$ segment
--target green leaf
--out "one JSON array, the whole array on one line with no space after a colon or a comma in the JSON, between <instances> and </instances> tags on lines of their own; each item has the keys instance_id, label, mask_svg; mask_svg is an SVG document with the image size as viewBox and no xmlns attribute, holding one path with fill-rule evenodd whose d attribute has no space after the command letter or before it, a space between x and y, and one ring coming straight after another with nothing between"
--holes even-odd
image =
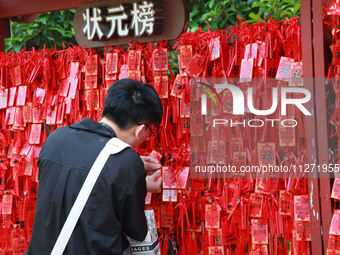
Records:
<instances>
[{"instance_id":1,"label":"green leaf","mask_svg":"<svg viewBox=\"0 0 340 255\"><path fill-rule=\"evenodd\" d=\"M209 7L210 9L213 8L213 7L215 3L215 1L214 0L210 0L209 3Z\"/></svg>"},{"instance_id":2,"label":"green leaf","mask_svg":"<svg viewBox=\"0 0 340 255\"><path fill-rule=\"evenodd\" d=\"M252 8L257 7L266 7L269 5L266 3L261 2L257 2L253 4L252 7Z\"/></svg>"},{"instance_id":3,"label":"green leaf","mask_svg":"<svg viewBox=\"0 0 340 255\"><path fill-rule=\"evenodd\" d=\"M197 10L193 10L190 14L191 19L192 18L200 12L200 10L196 9Z\"/></svg>"},{"instance_id":4,"label":"green leaf","mask_svg":"<svg viewBox=\"0 0 340 255\"><path fill-rule=\"evenodd\" d=\"M294 14L296 15L300 10L300 3L299 2L295 4L294 9Z\"/></svg>"},{"instance_id":5,"label":"green leaf","mask_svg":"<svg viewBox=\"0 0 340 255\"><path fill-rule=\"evenodd\" d=\"M253 12L249 14L249 16L252 20L257 21L260 19L260 16L255 14L255 12L254 14Z\"/></svg>"}]
</instances>

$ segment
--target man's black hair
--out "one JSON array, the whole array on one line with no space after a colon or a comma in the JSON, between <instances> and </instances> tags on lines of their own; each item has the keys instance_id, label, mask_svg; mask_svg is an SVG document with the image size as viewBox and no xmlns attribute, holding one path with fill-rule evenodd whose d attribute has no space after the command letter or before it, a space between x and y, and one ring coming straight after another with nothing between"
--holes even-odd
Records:
<instances>
[{"instance_id":1,"label":"man's black hair","mask_svg":"<svg viewBox=\"0 0 340 255\"><path fill-rule=\"evenodd\" d=\"M161 101L155 89L151 86L132 79L123 79L115 82L109 89L105 101L102 117L105 117L117 124L120 129L124 130L128 129L137 124L144 123L157 126L159 125L162 119L163 109Z\"/></svg>"}]
</instances>

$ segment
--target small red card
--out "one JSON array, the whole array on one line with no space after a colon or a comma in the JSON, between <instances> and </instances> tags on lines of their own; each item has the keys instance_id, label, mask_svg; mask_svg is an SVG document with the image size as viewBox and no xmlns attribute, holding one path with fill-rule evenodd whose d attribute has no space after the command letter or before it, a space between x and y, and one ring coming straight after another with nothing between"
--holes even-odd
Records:
<instances>
[{"instance_id":1,"label":"small red card","mask_svg":"<svg viewBox=\"0 0 340 255\"><path fill-rule=\"evenodd\" d=\"M292 195L285 190L280 190L279 193L279 213L280 215L289 216L291 215L292 197Z\"/></svg>"},{"instance_id":2,"label":"small red card","mask_svg":"<svg viewBox=\"0 0 340 255\"><path fill-rule=\"evenodd\" d=\"M242 152L243 150L243 138L231 138L230 147L230 149L231 153L238 152Z\"/></svg>"},{"instance_id":3,"label":"small red card","mask_svg":"<svg viewBox=\"0 0 340 255\"><path fill-rule=\"evenodd\" d=\"M151 204L152 193L151 192L147 192L147 194L145 200L145 204Z\"/></svg>"},{"instance_id":4,"label":"small red card","mask_svg":"<svg viewBox=\"0 0 340 255\"><path fill-rule=\"evenodd\" d=\"M335 235L339 236L340 234L340 227L339 223L340 219L339 220L340 216L340 210L338 209L336 210L334 210L334 211L331 222L329 233L331 235Z\"/></svg>"},{"instance_id":5,"label":"small red card","mask_svg":"<svg viewBox=\"0 0 340 255\"><path fill-rule=\"evenodd\" d=\"M32 124L31 129L31 131L29 141L30 144L40 144L41 132L42 124Z\"/></svg>"},{"instance_id":6,"label":"small red card","mask_svg":"<svg viewBox=\"0 0 340 255\"><path fill-rule=\"evenodd\" d=\"M199 77L203 70L205 63L205 57L197 53L196 53L192 59L188 66L185 70L185 72L192 76L192 77L197 78Z\"/></svg>"},{"instance_id":7,"label":"small red card","mask_svg":"<svg viewBox=\"0 0 340 255\"><path fill-rule=\"evenodd\" d=\"M277 71L276 78L277 79L285 81L285 80L288 81L291 77L291 65L294 61L294 59L289 58L285 57L281 57Z\"/></svg>"},{"instance_id":8,"label":"small red card","mask_svg":"<svg viewBox=\"0 0 340 255\"><path fill-rule=\"evenodd\" d=\"M220 58L221 54L221 50L220 41L219 37L212 39L209 44L209 47L211 54L209 58L209 61L212 61L217 59Z\"/></svg>"},{"instance_id":9,"label":"small red card","mask_svg":"<svg viewBox=\"0 0 340 255\"><path fill-rule=\"evenodd\" d=\"M96 54L91 55L87 56L86 61L86 70L85 72L86 76L94 76L98 75L98 55Z\"/></svg>"},{"instance_id":10,"label":"small red card","mask_svg":"<svg viewBox=\"0 0 340 255\"><path fill-rule=\"evenodd\" d=\"M220 97L222 98L223 109L223 113L232 114L233 112L233 99L231 91L229 89L225 89L222 93L221 91Z\"/></svg>"},{"instance_id":11,"label":"small red card","mask_svg":"<svg viewBox=\"0 0 340 255\"><path fill-rule=\"evenodd\" d=\"M168 88L168 76L154 76L154 83L155 89L158 93L160 98L168 98L169 91Z\"/></svg>"},{"instance_id":12,"label":"small red card","mask_svg":"<svg viewBox=\"0 0 340 255\"><path fill-rule=\"evenodd\" d=\"M297 221L310 221L310 209L309 202L310 204L309 196L307 195L303 195L299 196L294 196L294 220Z\"/></svg>"},{"instance_id":13,"label":"small red card","mask_svg":"<svg viewBox=\"0 0 340 255\"><path fill-rule=\"evenodd\" d=\"M251 220L252 224L252 243L255 244L268 244L268 226L259 220Z\"/></svg>"},{"instance_id":14,"label":"small red card","mask_svg":"<svg viewBox=\"0 0 340 255\"><path fill-rule=\"evenodd\" d=\"M340 236L336 235L329 235L328 247L329 249L340 250Z\"/></svg>"},{"instance_id":15,"label":"small red card","mask_svg":"<svg viewBox=\"0 0 340 255\"><path fill-rule=\"evenodd\" d=\"M2 109L7 108L8 94L8 89L1 89L0 92L0 109Z\"/></svg>"},{"instance_id":16,"label":"small red card","mask_svg":"<svg viewBox=\"0 0 340 255\"><path fill-rule=\"evenodd\" d=\"M10 90L8 105L8 106L12 107L10 106L14 106L15 97L16 95L17 87L11 87Z\"/></svg>"},{"instance_id":17,"label":"small red card","mask_svg":"<svg viewBox=\"0 0 340 255\"><path fill-rule=\"evenodd\" d=\"M252 58L248 59L242 59L241 65L240 76L240 80L241 82L245 82L250 81L253 76L254 63L254 59Z\"/></svg>"},{"instance_id":18,"label":"small red card","mask_svg":"<svg viewBox=\"0 0 340 255\"><path fill-rule=\"evenodd\" d=\"M46 120L46 124L51 125L55 125L56 123L57 107L54 107L54 110L51 111L50 115L47 116Z\"/></svg>"},{"instance_id":19,"label":"small red card","mask_svg":"<svg viewBox=\"0 0 340 255\"><path fill-rule=\"evenodd\" d=\"M180 99L182 98L183 90L184 92L183 87L184 85L182 84L181 77L178 73L175 80L176 81L174 81L170 95L174 97L176 97Z\"/></svg>"},{"instance_id":20,"label":"small red card","mask_svg":"<svg viewBox=\"0 0 340 255\"><path fill-rule=\"evenodd\" d=\"M7 108L6 111L6 119L8 119L8 123L6 124L11 125L15 124L14 123L15 115L15 107L9 107L11 108Z\"/></svg>"},{"instance_id":21,"label":"small red card","mask_svg":"<svg viewBox=\"0 0 340 255\"><path fill-rule=\"evenodd\" d=\"M306 241L311 241L311 227L310 222L294 222L296 233L296 239L299 241L303 240Z\"/></svg>"},{"instance_id":22,"label":"small red card","mask_svg":"<svg viewBox=\"0 0 340 255\"><path fill-rule=\"evenodd\" d=\"M180 189L186 189L187 185L188 178L189 174L189 167L185 167L178 176L177 179L177 188Z\"/></svg>"},{"instance_id":23,"label":"small red card","mask_svg":"<svg viewBox=\"0 0 340 255\"><path fill-rule=\"evenodd\" d=\"M262 214L263 198L264 197L260 194L255 193L251 193L250 196L250 208L249 215L250 217L261 218Z\"/></svg>"},{"instance_id":24,"label":"small red card","mask_svg":"<svg viewBox=\"0 0 340 255\"><path fill-rule=\"evenodd\" d=\"M279 145L283 147L284 146L295 146L296 142L295 141L295 127L293 127L294 123L294 121L286 119L285 122L285 126L281 125L279 125Z\"/></svg>"},{"instance_id":25,"label":"small red card","mask_svg":"<svg viewBox=\"0 0 340 255\"><path fill-rule=\"evenodd\" d=\"M26 98L27 86L20 86L18 90L18 95L16 105L19 106L24 106L26 101Z\"/></svg>"},{"instance_id":26,"label":"small red card","mask_svg":"<svg viewBox=\"0 0 340 255\"><path fill-rule=\"evenodd\" d=\"M116 74L118 71L118 53L107 53L106 56L106 73L109 74Z\"/></svg>"},{"instance_id":27,"label":"small red card","mask_svg":"<svg viewBox=\"0 0 340 255\"><path fill-rule=\"evenodd\" d=\"M205 227L208 228L212 228L216 229L220 228L220 212L215 204L206 204L205 207Z\"/></svg>"},{"instance_id":28,"label":"small red card","mask_svg":"<svg viewBox=\"0 0 340 255\"><path fill-rule=\"evenodd\" d=\"M184 100L180 100L180 118L190 118L190 106L189 104L185 104Z\"/></svg>"},{"instance_id":29,"label":"small red card","mask_svg":"<svg viewBox=\"0 0 340 255\"><path fill-rule=\"evenodd\" d=\"M69 90L68 97L72 99L75 99L75 97L78 85L78 79L76 76L75 78L70 80L70 86Z\"/></svg>"},{"instance_id":30,"label":"small red card","mask_svg":"<svg viewBox=\"0 0 340 255\"><path fill-rule=\"evenodd\" d=\"M289 85L290 86L303 86L303 69L302 62L295 62L291 63L291 79Z\"/></svg>"},{"instance_id":31,"label":"small red card","mask_svg":"<svg viewBox=\"0 0 340 255\"><path fill-rule=\"evenodd\" d=\"M98 85L98 77L96 76L86 76L85 79L85 89L89 89L87 90L91 89L91 86L93 89L97 89Z\"/></svg>"},{"instance_id":32,"label":"small red card","mask_svg":"<svg viewBox=\"0 0 340 255\"><path fill-rule=\"evenodd\" d=\"M177 199L178 193L176 189L163 189L163 192L162 201L168 202L169 201L173 202L177 202Z\"/></svg>"},{"instance_id":33,"label":"small red card","mask_svg":"<svg viewBox=\"0 0 340 255\"><path fill-rule=\"evenodd\" d=\"M168 209L170 208L166 205L161 205L161 227L164 228L172 228L173 226L173 211Z\"/></svg>"},{"instance_id":34,"label":"small red card","mask_svg":"<svg viewBox=\"0 0 340 255\"><path fill-rule=\"evenodd\" d=\"M79 70L79 62L73 62L71 63L70 72L70 79L72 79L76 78L77 75Z\"/></svg>"},{"instance_id":35,"label":"small red card","mask_svg":"<svg viewBox=\"0 0 340 255\"><path fill-rule=\"evenodd\" d=\"M338 250L327 249L326 251L326 255L340 255L340 251Z\"/></svg>"},{"instance_id":36,"label":"small red card","mask_svg":"<svg viewBox=\"0 0 340 255\"><path fill-rule=\"evenodd\" d=\"M222 255L226 254L224 252L224 247L222 246L209 246L208 249L208 254L211 255Z\"/></svg>"},{"instance_id":37,"label":"small red card","mask_svg":"<svg viewBox=\"0 0 340 255\"><path fill-rule=\"evenodd\" d=\"M261 244L253 244L252 247L252 251L251 255L266 255L270 254L268 252L268 246L265 244L259 245Z\"/></svg>"},{"instance_id":38,"label":"small red card","mask_svg":"<svg viewBox=\"0 0 340 255\"><path fill-rule=\"evenodd\" d=\"M11 214L12 213L13 201L13 195L9 194L5 195L3 195L2 202L2 213L3 215L7 214Z\"/></svg>"},{"instance_id":39,"label":"small red card","mask_svg":"<svg viewBox=\"0 0 340 255\"><path fill-rule=\"evenodd\" d=\"M15 66L14 69L15 85L18 86L22 84L22 83L21 67L19 66Z\"/></svg>"},{"instance_id":40,"label":"small red card","mask_svg":"<svg viewBox=\"0 0 340 255\"><path fill-rule=\"evenodd\" d=\"M36 91L36 98L38 103L43 104L45 98L46 92L44 89L37 88Z\"/></svg>"},{"instance_id":41,"label":"small red card","mask_svg":"<svg viewBox=\"0 0 340 255\"><path fill-rule=\"evenodd\" d=\"M168 58L167 49L165 48L158 48L154 50L153 57L153 70L156 71L168 71Z\"/></svg>"},{"instance_id":42,"label":"small red card","mask_svg":"<svg viewBox=\"0 0 340 255\"><path fill-rule=\"evenodd\" d=\"M225 161L225 142L221 141L212 141L211 144L211 148L209 148L211 152L210 162L216 164L221 164L223 165Z\"/></svg>"},{"instance_id":43,"label":"small red card","mask_svg":"<svg viewBox=\"0 0 340 255\"><path fill-rule=\"evenodd\" d=\"M141 51L139 50L130 50L128 54L128 69L131 70L140 70L141 60Z\"/></svg>"},{"instance_id":44,"label":"small red card","mask_svg":"<svg viewBox=\"0 0 340 255\"><path fill-rule=\"evenodd\" d=\"M32 103L27 103L23 108L23 121L26 123L32 122Z\"/></svg>"},{"instance_id":45,"label":"small red card","mask_svg":"<svg viewBox=\"0 0 340 255\"><path fill-rule=\"evenodd\" d=\"M270 165L275 166L276 164L276 158L275 147L275 143L258 143L258 159L259 165Z\"/></svg>"},{"instance_id":46,"label":"small red card","mask_svg":"<svg viewBox=\"0 0 340 255\"><path fill-rule=\"evenodd\" d=\"M180 48L180 63L181 69L186 69L189 65L192 59L192 46L190 45L181 45Z\"/></svg>"},{"instance_id":47,"label":"small red card","mask_svg":"<svg viewBox=\"0 0 340 255\"><path fill-rule=\"evenodd\" d=\"M331 194L331 198L335 199L340 200L340 179L338 178L336 178L333 184L332 192Z\"/></svg>"},{"instance_id":48,"label":"small red card","mask_svg":"<svg viewBox=\"0 0 340 255\"><path fill-rule=\"evenodd\" d=\"M177 188L177 185L175 177L173 172L171 168L166 166L165 165L162 169L163 184L163 188L171 189L172 188Z\"/></svg>"},{"instance_id":49,"label":"small red card","mask_svg":"<svg viewBox=\"0 0 340 255\"><path fill-rule=\"evenodd\" d=\"M120 72L119 79L123 79L128 78L128 66L126 65L122 65L121 68Z\"/></svg>"},{"instance_id":50,"label":"small red card","mask_svg":"<svg viewBox=\"0 0 340 255\"><path fill-rule=\"evenodd\" d=\"M20 107L16 107L15 110L15 116L13 126L13 128L21 130L24 130L24 128L23 115L22 108Z\"/></svg>"}]
</instances>

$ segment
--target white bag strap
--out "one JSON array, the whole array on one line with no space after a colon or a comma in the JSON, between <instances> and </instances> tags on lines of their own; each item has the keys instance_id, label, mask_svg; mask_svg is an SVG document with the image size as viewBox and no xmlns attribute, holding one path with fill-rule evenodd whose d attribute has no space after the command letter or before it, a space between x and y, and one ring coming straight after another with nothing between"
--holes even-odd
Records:
<instances>
[{"instance_id":1,"label":"white bag strap","mask_svg":"<svg viewBox=\"0 0 340 255\"><path fill-rule=\"evenodd\" d=\"M83 210L93 188L107 160L111 154L116 154L128 147L131 146L117 138L111 138L106 144L96 159L89 172L82 187L64 224L62 229L52 250L51 255L62 255L63 252L74 229L79 218Z\"/></svg>"}]
</instances>

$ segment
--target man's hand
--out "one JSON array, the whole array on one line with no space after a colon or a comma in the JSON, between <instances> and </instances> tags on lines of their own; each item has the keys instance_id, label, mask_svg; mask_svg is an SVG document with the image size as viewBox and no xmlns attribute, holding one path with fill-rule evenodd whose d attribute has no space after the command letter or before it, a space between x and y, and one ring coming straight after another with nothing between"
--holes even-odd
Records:
<instances>
[{"instance_id":1,"label":"man's hand","mask_svg":"<svg viewBox=\"0 0 340 255\"><path fill-rule=\"evenodd\" d=\"M161 171L159 170L155 172L151 175L148 175L146 178L147 191L150 192L155 193L159 193L161 192L162 182Z\"/></svg>"},{"instance_id":2,"label":"man's hand","mask_svg":"<svg viewBox=\"0 0 340 255\"><path fill-rule=\"evenodd\" d=\"M149 156L141 156L141 158L144 164L144 168L145 168L148 175L151 175L155 173L156 171L157 170L161 168L162 166L157 159L154 158Z\"/></svg>"}]
</instances>

